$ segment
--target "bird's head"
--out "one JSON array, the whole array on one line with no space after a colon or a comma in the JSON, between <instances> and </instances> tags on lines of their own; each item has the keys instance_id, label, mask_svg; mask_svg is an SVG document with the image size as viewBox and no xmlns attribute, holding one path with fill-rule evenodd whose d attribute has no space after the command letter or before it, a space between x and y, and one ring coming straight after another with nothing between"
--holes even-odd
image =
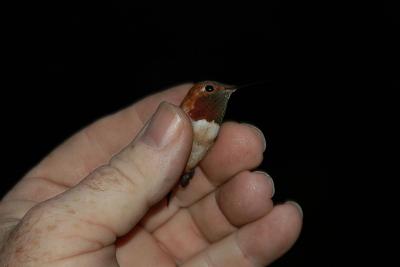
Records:
<instances>
[{"instance_id":1,"label":"bird's head","mask_svg":"<svg viewBox=\"0 0 400 267\"><path fill-rule=\"evenodd\" d=\"M213 121L219 124L221 124L224 116L228 101L231 95L236 89L238 87L223 84L213 81L205 81L194 84L184 99L181 105L182 109L195 121L205 119L210 122Z\"/></svg>"}]
</instances>

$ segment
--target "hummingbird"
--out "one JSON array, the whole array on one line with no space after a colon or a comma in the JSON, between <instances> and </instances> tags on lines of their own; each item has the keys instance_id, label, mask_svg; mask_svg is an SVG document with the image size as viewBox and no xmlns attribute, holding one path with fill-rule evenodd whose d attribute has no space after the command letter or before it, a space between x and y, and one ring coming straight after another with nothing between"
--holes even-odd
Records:
<instances>
[{"instance_id":1,"label":"hummingbird","mask_svg":"<svg viewBox=\"0 0 400 267\"><path fill-rule=\"evenodd\" d=\"M209 149L213 144L219 132L220 126L223 120L229 99L232 93L236 91L237 87L213 81L204 81L202 82L195 83L184 98L180 106L185 113L190 117L193 131L193 140L191 152L185 168L179 182L180 186L184 188L187 186L194 175L196 166L204 157ZM173 191L170 191L167 196L167 207L168 205Z\"/></svg>"},{"instance_id":2,"label":"hummingbird","mask_svg":"<svg viewBox=\"0 0 400 267\"><path fill-rule=\"evenodd\" d=\"M194 84L183 100L180 106L186 114L190 117L193 131L193 140L191 152L183 173L180 179L179 183L182 188L186 187L190 182L193 177L195 172L195 168L205 156L207 152L214 143L217 137L226 111L227 105L232 93L239 89L266 83L270 81L262 81L250 83L238 86L229 85L213 81L203 81ZM172 191L167 194L167 206L172 195Z\"/></svg>"},{"instance_id":3,"label":"hummingbird","mask_svg":"<svg viewBox=\"0 0 400 267\"><path fill-rule=\"evenodd\" d=\"M227 108L228 101L232 93L236 91L237 87L220 83L213 81L204 81L195 84L188 92L180 106L183 110L191 119L193 131L193 140L192 149L186 166L183 174L180 179L180 184L182 187L186 187L194 175L195 168L204 157L209 149L213 144L217 136Z\"/></svg>"}]
</instances>

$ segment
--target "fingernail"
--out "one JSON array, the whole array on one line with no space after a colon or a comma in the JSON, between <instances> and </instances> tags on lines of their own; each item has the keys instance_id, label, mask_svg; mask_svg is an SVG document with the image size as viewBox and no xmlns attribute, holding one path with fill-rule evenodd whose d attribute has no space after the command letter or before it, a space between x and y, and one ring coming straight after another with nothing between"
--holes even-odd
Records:
<instances>
[{"instance_id":1,"label":"fingernail","mask_svg":"<svg viewBox=\"0 0 400 267\"><path fill-rule=\"evenodd\" d=\"M301 216L302 218L303 216L303 211L301 207L297 202L293 201L288 201L285 203L287 203L291 204L297 208Z\"/></svg>"},{"instance_id":2,"label":"fingernail","mask_svg":"<svg viewBox=\"0 0 400 267\"><path fill-rule=\"evenodd\" d=\"M264 135L262 131L257 127L251 124L247 123L241 123L248 126L256 131L259 136L260 136L263 143L263 151L267 150L266 149L266 140Z\"/></svg>"},{"instance_id":3,"label":"fingernail","mask_svg":"<svg viewBox=\"0 0 400 267\"><path fill-rule=\"evenodd\" d=\"M164 102L159 105L159 106L156 112L151 119L146 128L141 138L144 143L150 146L157 148L163 148L173 140L177 136L177 132L181 118L178 113L172 105Z\"/></svg>"},{"instance_id":4,"label":"fingernail","mask_svg":"<svg viewBox=\"0 0 400 267\"><path fill-rule=\"evenodd\" d=\"M254 172L259 173L265 176L270 183L271 185L271 198L273 197L275 193L275 189L274 182L272 178L268 173L261 171L256 171Z\"/></svg>"}]
</instances>

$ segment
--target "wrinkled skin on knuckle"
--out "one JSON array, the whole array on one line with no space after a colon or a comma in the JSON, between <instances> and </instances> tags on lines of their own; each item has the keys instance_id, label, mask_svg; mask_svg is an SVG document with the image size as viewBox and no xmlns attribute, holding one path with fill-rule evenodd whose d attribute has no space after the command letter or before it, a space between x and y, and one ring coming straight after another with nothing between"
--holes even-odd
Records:
<instances>
[{"instance_id":1,"label":"wrinkled skin on knuckle","mask_svg":"<svg viewBox=\"0 0 400 267\"><path fill-rule=\"evenodd\" d=\"M43 228L45 218L47 217L46 212L47 208L42 205L37 205L30 210L22 219L19 223L10 233L0 252L1 266L37 266L38 263L49 259L53 256L48 252L42 253L39 248L42 241L45 237L46 233Z\"/></svg>"},{"instance_id":2,"label":"wrinkled skin on knuckle","mask_svg":"<svg viewBox=\"0 0 400 267\"><path fill-rule=\"evenodd\" d=\"M101 248L102 244L95 240L85 240L78 232L74 233L72 230L87 229L87 231L94 227L76 218L70 212L73 210L63 202L56 202L51 200L39 204L34 207L24 216L20 222L10 233L0 254L0 266L53 266L54 262L88 251L92 251ZM77 245L65 245L69 243Z\"/></svg>"},{"instance_id":3,"label":"wrinkled skin on knuckle","mask_svg":"<svg viewBox=\"0 0 400 267\"><path fill-rule=\"evenodd\" d=\"M136 191L137 186L130 177L129 177L117 167L111 164L109 165L103 166L99 168L94 172L82 181L82 184L86 186L95 191L112 191L119 192L132 193Z\"/></svg>"}]
</instances>

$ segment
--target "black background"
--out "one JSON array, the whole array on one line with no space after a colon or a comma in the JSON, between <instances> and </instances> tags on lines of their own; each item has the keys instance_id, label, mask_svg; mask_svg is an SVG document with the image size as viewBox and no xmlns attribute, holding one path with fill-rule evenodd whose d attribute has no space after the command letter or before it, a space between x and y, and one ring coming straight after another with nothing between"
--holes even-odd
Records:
<instances>
[{"instance_id":1,"label":"black background","mask_svg":"<svg viewBox=\"0 0 400 267\"><path fill-rule=\"evenodd\" d=\"M333 119L335 101L342 92L333 85L332 76L333 65L340 57L340 48L332 49L336 43L334 36L337 30L323 18L332 11L327 7L303 4L284 8L278 1L269 1L263 6L232 4L224 7L195 3L190 6L172 7L168 5L140 7L135 5L51 6L16 7L11 10L5 26L7 32L3 41L9 46L4 52L9 59L6 64L8 78L12 82L3 88L2 152L7 158L2 177L2 193L6 192L20 177L52 149L73 133L99 117L119 109L151 93L183 82L209 79L234 84L270 80L271 84L246 89L231 98L226 119L252 123L262 129L267 139L267 148L264 161L260 168L267 171L275 180L277 202L292 199L301 203L305 215L303 232L293 249L271 266L330 266L326 213L329 197L328 184L333 171L326 163L336 142L336 132L328 127ZM335 70L334 76L344 75L345 68ZM322 12L314 13L315 8L321 8Z\"/></svg>"}]
</instances>

